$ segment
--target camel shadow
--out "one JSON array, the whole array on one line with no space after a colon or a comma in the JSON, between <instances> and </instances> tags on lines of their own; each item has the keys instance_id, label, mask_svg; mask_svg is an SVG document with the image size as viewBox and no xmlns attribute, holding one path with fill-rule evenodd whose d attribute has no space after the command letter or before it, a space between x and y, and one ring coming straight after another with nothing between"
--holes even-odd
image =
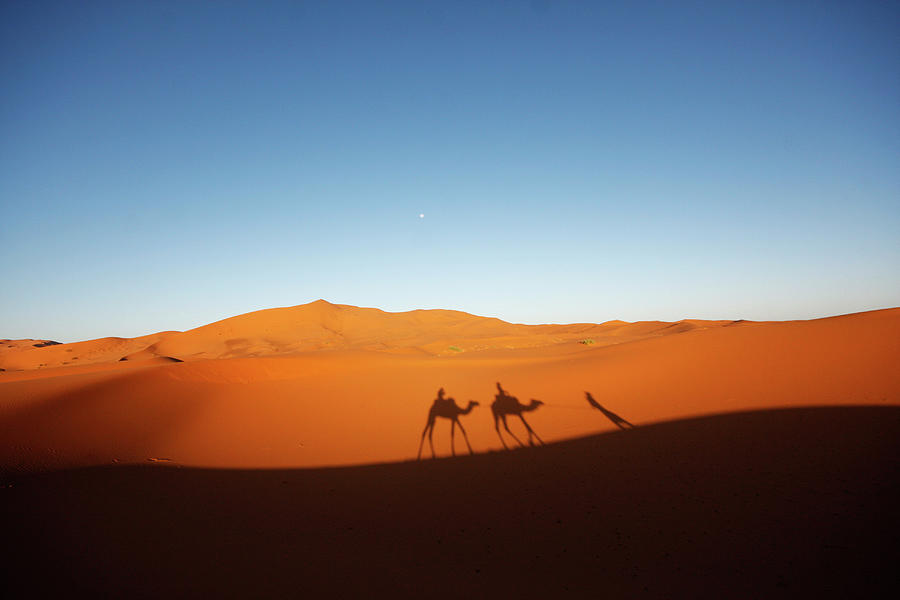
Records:
<instances>
[{"instance_id":1,"label":"camel shadow","mask_svg":"<svg viewBox=\"0 0 900 600\"><path fill-rule=\"evenodd\" d=\"M498 392L491 406L495 428L505 449L509 448L500 431L499 424L502 420L505 431L522 447L526 445L510 430L507 421L507 415L519 416L528 433L528 445L534 446L533 438L537 439L541 445L545 445L543 441L531 427L525 419L522 413L535 410L544 403L539 400L533 399L526 405L520 403L517 398L509 395L502 387L498 381L496 384Z\"/></svg>"},{"instance_id":2,"label":"camel shadow","mask_svg":"<svg viewBox=\"0 0 900 600\"><path fill-rule=\"evenodd\" d=\"M444 397L444 389L440 388L428 414L426 425L422 433L417 459L420 460L425 437L427 432L432 458L436 457L433 442L433 434L435 423L438 417L449 419L451 423L451 452L455 457L455 429L457 425L462 432L470 454L474 454L463 425L459 420L459 416L467 414L480 403L469 400L468 406L464 409L456 405L454 397Z\"/></svg>"},{"instance_id":3,"label":"camel shadow","mask_svg":"<svg viewBox=\"0 0 900 600\"><path fill-rule=\"evenodd\" d=\"M621 429L632 429L636 427L631 423L617 414L605 408L595 400L589 392L585 392L586 398L589 404L594 408L599 410L611 421Z\"/></svg>"}]
</instances>

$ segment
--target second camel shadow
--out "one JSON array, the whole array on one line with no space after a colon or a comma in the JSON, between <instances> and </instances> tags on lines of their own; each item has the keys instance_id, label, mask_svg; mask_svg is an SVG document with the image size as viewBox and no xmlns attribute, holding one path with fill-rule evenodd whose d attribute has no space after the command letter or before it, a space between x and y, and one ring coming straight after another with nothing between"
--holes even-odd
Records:
<instances>
[{"instance_id":1,"label":"second camel shadow","mask_svg":"<svg viewBox=\"0 0 900 600\"><path fill-rule=\"evenodd\" d=\"M586 398L589 404L594 408L599 410L612 422L621 429L632 429L636 427L631 423L617 414L605 408L595 400L589 392L585 392Z\"/></svg>"},{"instance_id":2,"label":"second camel shadow","mask_svg":"<svg viewBox=\"0 0 900 600\"><path fill-rule=\"evenodd\" d=\"M534 446L533 438L536 438L544 446L543 441L531 427L525 419L522 413L536 410L543 402L532 398L528 405L521 404L516 397L510 396L502 387L498 381L496 385L498 392L491 406L496 431L505 449L509 449L499 429L499 422L502 420L505 431L517 441L521 447L526 446L509 428L507 421L507 415L516 415L521 419L528 433L528 439L529 445Z\"/></svg>"}]
</instances>

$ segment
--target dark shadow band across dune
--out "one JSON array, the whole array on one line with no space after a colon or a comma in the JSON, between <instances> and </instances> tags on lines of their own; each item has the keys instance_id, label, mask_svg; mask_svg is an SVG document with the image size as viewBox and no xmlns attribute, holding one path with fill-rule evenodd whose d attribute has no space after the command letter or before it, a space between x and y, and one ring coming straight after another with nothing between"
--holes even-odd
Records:
<instances>
[{"instance_id":1,"label":"dark shadow band across dune","mask_svg":"<svg viewBox=\"0 0 900 600\"><path fill-rule=\"evenodd\" d=\"M521 450L432 461L311 470L227 470L126 466L4 476L0 490L7 546L16 558L6 565L13 588L31 596L87 593L102 597L293 597L299 595L361 597L511 597L865 597L892 583L897 557L900 445L900 407L827 407L740 413L664 423ZM24 573L43 572L41 579L25 579Z\"/></svg>"}]
</instances>

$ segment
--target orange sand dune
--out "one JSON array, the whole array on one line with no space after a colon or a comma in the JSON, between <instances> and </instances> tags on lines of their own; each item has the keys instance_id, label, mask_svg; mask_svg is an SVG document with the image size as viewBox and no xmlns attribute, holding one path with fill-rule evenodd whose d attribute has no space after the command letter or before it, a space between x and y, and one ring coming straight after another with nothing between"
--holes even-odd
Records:
<instances>
[{"instance_id":1,"label":"orange sand dune","mask_svg":"<svg viewBox=\"0 0 900 600\"><path fill-rule=\"evenodd\" d=\"M584 400L588 390L601 404L637 425L683 417L736 410L791 406L900 403L900 308L808 321L755 323L699 321L526 326L449 311L416 311L395 314L319 302L303 306L251 313L181 333L171 332L126 341L117 338L9 351L5 364L28 370L0 372L0 468L26 470L160 460L182 465L226 467L285 467L352 464L402 460L415 457L426 414L440 385L462 405L473 399L481 404L461 419L475 452L502 449L488 409L498 380L524 403L535 397L547 403L525 417L546 442L612 430L613 424ZM93 356L89 365L32 368L41 353ZM433 437L439 455L449 454L449 421L439 420ZM512 432L525 440L523 424L512 417ZM464 440L457 434L457 450L465 451Z\"/></svg>"},{"instance_id":2,"label":"orange sand dune","mask_svg":"<svg viewBox=\"0 0 900 600\"><path fill-rule=\"evenodd\" d=\"M5 340L0 343L0 370L13 371L70 366L75 367L87 364L107 363L118 361L123 357L143 350L161 338L175 332L164 332L135 338L110 337L87 341L65 344L50 342L51 345L39 345L48 341L22 340Z\"/></svg>"},{"instance_id":3,"label":"orange sand dune","mask_svg":"<svg viewBox=\"0 0 900 600\"><path fill-rule=\"evenodd\" d=\"M421 310L399 313L389 313L376 309L333 304L319 300L306 305L257 311L223 320L184 332L169 331L136 338L105 338L69 344L44 345L39 340L8 340L0 344L0 368L13 371L114 362L124 360L140 362L160 358L167 361L268 356L327 349L362 349L393 353L451 355L476 350L546 346L579 341L586 346L605 345L698 329L724 326L730 321L682 321L677 323L653 322L555 325L519 325L451 310Z\"/></svg>"}]
</instances>

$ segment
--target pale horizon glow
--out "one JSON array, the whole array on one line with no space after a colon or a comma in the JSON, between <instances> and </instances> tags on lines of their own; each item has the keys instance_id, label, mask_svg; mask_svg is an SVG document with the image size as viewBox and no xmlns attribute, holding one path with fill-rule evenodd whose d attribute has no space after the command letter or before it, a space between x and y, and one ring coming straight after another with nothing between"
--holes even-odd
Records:
<instances>
[{"instance_id":1,"label":"pale horizon glow","mask_svg":"<svg viewBox=\"0 0 900 600\"><path fill-rule=\"evenodd\" d=\"M182 3L59 2L5 3L0 8L0 76L6 84L0 100L0 338L70 341L184 330L251 311L325 300L395 312L439 307L526 324L684 319L781 320L816 318L900 306L900 20L900 5L880 2L630 3L624 6L579 1L521 2Z\"/></svg>"}]
</instances>

